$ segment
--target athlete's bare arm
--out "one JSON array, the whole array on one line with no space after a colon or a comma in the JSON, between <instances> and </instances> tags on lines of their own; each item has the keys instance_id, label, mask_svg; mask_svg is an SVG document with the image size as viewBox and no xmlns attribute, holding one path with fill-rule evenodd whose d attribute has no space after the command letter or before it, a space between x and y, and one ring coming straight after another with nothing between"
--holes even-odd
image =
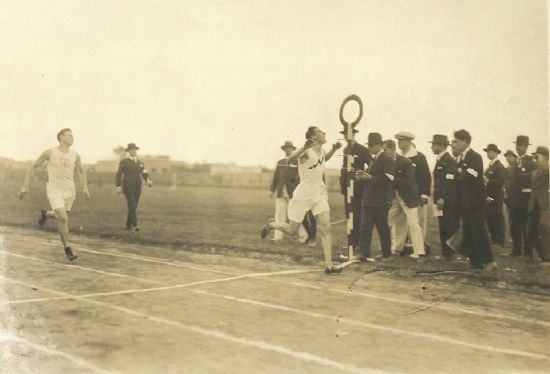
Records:
<instances>
[{"instance_id":1,"label":"athlete's bare arm","mask_svg":"<svg viewBox=\"0 0 550 374\"><path fill-rule=\"evenodd\" d=\"M44 163L50 159L51 154L51 150L48 149L42 153L39 157L29 168L26 173L24 182L22 188L21 186L19 197L22 198L27 194L29 190L29 186L33 176L36 170L41 167Z\"/></svg>"},{"instance_id":2,"label":"athlete's bare arm","mask_svg":"<svg viewBox=\"0 0 550 374\"><path fill-rule=\"evenodd\" d=\"M81 162L80 156L77 154L75 165L75 172L81 182L83 186L83 192L84 196L88 199L90 198L90 194L88 188L87 176Z\"/></svg>"},{"instance_id":3,"label":"athlete's bare arm","mask_svg":"<svg viewBox=\"0 0 550 374\"><path fill-rule=\"evenodd\" d=\"M332 148L325 156L325 161L329 161L338 149L342 147L342 144L338 142L334 144L333 144Z\"/></svg>"},{"instance_id":4,"label":"athlete's bare arm","mask_svg":"<svg viewBox=\"0 0 550 374\"><path fill-rule=\"evenodd\" d=\"M307 155L305 152L315 144L314 140L308 139L303 146L299 148L290 155L288 159L289 162L294 162L297 158L301 163L306 161L307 159Z\"/></svg>"}]
</instances>

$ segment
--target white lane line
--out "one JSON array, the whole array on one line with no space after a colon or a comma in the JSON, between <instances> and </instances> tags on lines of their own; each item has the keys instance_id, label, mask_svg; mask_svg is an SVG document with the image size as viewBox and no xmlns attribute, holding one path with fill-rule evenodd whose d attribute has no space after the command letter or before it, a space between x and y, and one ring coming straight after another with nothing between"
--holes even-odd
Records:
<instances>
[{"instance_id":1,"label":"white lane line","mask_svg":"<svg viewBox=\"0 0 550 374\"><path fill-rule=\"evenodd\" d=\"M264 278L265 281L282 284L337 293L380 300L393 303L413 305L419 307L430 307L430 309L436 309L454 313L461 313L483 317L487 317L512 321L522 323L530 323L550 327L550 323L542 320L519 316L507 315L480 310L468 309L453 306L453 304L440 304L434 305L427 303L411 300L393 298L370 293L345 290L333 288L326 288L309 284L288 281L276 279ZM189 266L181 263L177 260L174 262L166 262L159 258L134 255L129 256L127 255L108 253L81 248L79 251L87 251L94 253L130 259L138 261L151 262L174 267L189 268ZM238 275L234 273L198 268L198 267L193 270L212 272L217 272L229 275ZM76 266L74 265L56 263L61 265L72 266Z\"/></svg>"},{"instance_id":2,"label":"white lane line","mask_svg":"<svg viewBox=\"0 0 550 374\"><path fill-rule=\"evenodd\" d=\"M340 322L368 329L388 332L402 336L404 335L441 342L493 353L505 354L550 361L550 356L522 351L510 349L494 347L488 345L472 343L439 335L409 331L377 324L373 324L355 320L347 319L339 319ZM229 295L219 294L207 291L194 289L187 289L186 291L243 303L254 305L260 307L274 309L298 314L310 317L335 321L335 316L285 306L277 304L268 303L244 298L235 297Z\"/></svg>"},{"instance_id":3,"label":"white lane line","mask_svg":"<svg viewBox=\"0 0 550 374\"><path fill-rule=\"evenodd\" d=\"M330 225L334 225L346 222L348 220L346 219L342 219L340 220L334 221L330 223Z\"/></svg>"},{"instance_id":4,"label":"white lane line","mask_svg":"<svg viewBox=\"0 0 550 374\"><path fill-rule=\"evenodd\" d=\"M293 350L285 347L257 340L251 340L246 338L233 335L217 330L203 328L174 321L140 312L132 309L118 306L108 303L90 299L43 287L37 286L9 278L0 277L8 282L22 285L28 287L34 287L42 289L48 292L87 303L100 306L135 316L148 319L151 321L167 325L181 330L188 331L223 340L271 352L282 354L303 361L316 364L351 373L377 373L384 374L387 372L377 370L362 368L349 364L337 362L327 358L306 352Z\"/></svg>"},{"instance_id":5,"label":"white lane line","mask_svg":"<svg viewBox=\"0 0 550 374\"><path fill-rule=\"evenodd\" d=\"M111 374L115 372L102 369L79 357L61 351L55 350L39 344L34 343L5 331L0 330L0 343L9 342L17 343L22 344L29 347L33 349L44 353L48 355L61 357L71 362L77 366L81 368L85 368L90 370L96 373L107 374Z\"/></svg>"}]
</instances>

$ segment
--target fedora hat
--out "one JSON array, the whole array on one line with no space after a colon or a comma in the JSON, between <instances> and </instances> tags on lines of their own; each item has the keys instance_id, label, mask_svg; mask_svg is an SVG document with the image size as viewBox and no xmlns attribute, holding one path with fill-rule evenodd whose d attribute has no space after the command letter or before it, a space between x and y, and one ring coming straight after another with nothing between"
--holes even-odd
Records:
<instances>
[{"instance_id":1,"label":"fedora hat","mask_svg":"<svg viewBox=\"0 0 550 374\"><path fill-rule=\"evenodd\" d=\"M126 148L125 151L129 151L131 149L137 149L135 150L141 149L134 143L129 143Z\"/></svg>"},{"instance_id":2,"label":"fedora hat","mask_svg":"<svg viewBox=\"0 0 550 374\"><path fill-rule=\"evenodd\" d=\"M281 147L282 151L283 150L286 148L291 148L295 150L296 150L296 148L293 144L292 141L285 141L285 142Z\"/></svg>"},{"instance_id":3,"label":"fedora hat","mask_svg":"<svg viewBox=\"0 0 550 374\"><path fill-rule=\"evenodd\" d=\"M446 135L435 134L437 135L433 135L433 140L430 142L428 143L438 144L446 146L450 145L447 137Z\"/></svg>"},{"instance_id":4,"label":"fedora hat","mask_svg":"<svg viewBox=\"0 0 550 374\"><path fill-rule=\"evenodd\" d=\"M383 141L381 133L373 132L368 134L368 142L366 142L370 145L379 144L383 144Z\"/></svg>"},{"instance_id":5,"label":"fedora hat","mask_svg":"<svg viewBox=\"0 0 550 374\"><path fill-rule=\"evenodd\" d=\"M501 152L497 145L493 144L488 144L488 146L483 150L486 152L492 151L500 154Z\"/></svg>"},{"instance_id":6,"label":"fedora hat","mask_svg":"<svg viewBox=\"0 0 550 374\"><path fill-rule=\"evenodd\" d=\"M509 156L513 156L513 157L517 158L516 152L515 154L512 150L507 150L504 154L505 157Z\"/></svg>"},{"instance_id":7,"label":"fedora hat","mask_svg":"<svg viewBox=\"0 0 550 374\"><path fill-rule=\"evenodd\" d=\"M549 148L544 146L538 146L536 152L533 153L533 155L537 155L539 154L544 156L549 157Z\"/></svg>"},{"instance_id":8,"label":"fedora hat","mask_svg":"<svg viewBox=\"0 0 550 374\"><path fill-rule=\"evenodd\" d=\"M515 142L514 143L518 145L531 145L531 143L529 143L529 137L524 135L518 135Z\"/></svg>"}]
</instances>

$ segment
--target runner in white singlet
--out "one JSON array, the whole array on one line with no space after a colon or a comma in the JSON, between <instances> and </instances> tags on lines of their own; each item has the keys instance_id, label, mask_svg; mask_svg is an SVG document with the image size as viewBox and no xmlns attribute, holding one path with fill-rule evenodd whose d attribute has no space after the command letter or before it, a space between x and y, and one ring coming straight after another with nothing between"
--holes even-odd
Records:
<instances>
[{"instance_id":1,"label":"runner in white singlet","mask_svg":"<svg viewBox=\"0 0 550 374\"><path fill-rule=\"evenodd\" d=\"M46 186L47 196L52 210L48 211L43 208L40 213L39 226L42 228L48 217L57 219L58 230L65 250L66 257L71 261L77 258L73 253L69 244L68 225L68 213L71 209L76 195L74 179L75 171L79 176L80 181L83 183L83 192L88 200L90 196L87 186L87 179L78 154L70 148L74 141L71 129L61 129L57 136L60 146L44 151L41 155L33 164L27 172L24 183L20 191L20 198L22 198L28 193L30 182L35 171L47 162L48 181Z\"/></svg>"},{"instance_id":2,"label":"runner in white singlet","mask_svg":"<svg viewBox=\"0 0 550 374\"><path fill-rule=\"evenodd\" d=\"M342 145L336 142L329 153L325 153L322 147L326 142L325 133L317 127L310 127L306 133L306 143L290 155L289 160L298 160L300 183L295 190L288 206L288 216L290 220L290 224L285 223L277 224L270 220L265 224L261 231L261 236L264 240L272 229L276 229L293 236L297 232L306 213L311 209L317 220L318 230L324 252L326 271L327 274L342 272L340 268L332 267L332 240L330 226L330 211L326 186L323 180L325 164Z\"/></svg>"}]
</instances>

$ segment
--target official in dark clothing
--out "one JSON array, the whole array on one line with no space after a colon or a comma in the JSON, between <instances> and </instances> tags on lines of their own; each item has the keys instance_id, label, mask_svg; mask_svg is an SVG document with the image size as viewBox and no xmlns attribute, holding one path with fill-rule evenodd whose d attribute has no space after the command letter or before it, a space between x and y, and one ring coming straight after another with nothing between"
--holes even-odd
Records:
<instances>
[{"instance_id":1,"label":"official in dark clothing","mask_svg":"<svg viewBox=\"0 0 550 374\"><path fill-rule=\"evenodd\" d=\"M527 136L519 135L516 140L516 149L518 158L516 167L511 168L510 173L510 193L508 197L509 202L511 234L513 242L512 256L520 256L523 248L525 256L532 252L532 248L529 248L529 243L527 240L527 226L529 197L531 192L531 173L536 169L536 165L532 157L527 154L527 149L530 144Z\"/></svg>"},{"instance_id":2,"label":"official in dark clothing","mask_svg":"<svg viewBox=\"0 0 550 374\"><path fill-rule=\"evenodd\" d=\"M455 158L446 151L449 144L448 139L446 135L434 135L432 142L432 151L437 157L433 175L434 183L433 198L438 210L439 233L441 245L441 253L443 257L450 258L454 256L455 250L450 247L446 242L458 231L460 224L460 204L457 193L456 184L457 163Z\"/></svg>"},{"instance_id":3,"label":"official in dark clothing","mask_svg":"<svg viewBox=\"0 0 550 374\"><path fill-rule=\"evenodd\" d=\"M368 146L373 159L366 172L356 170L356 178L364 183L363 186L361 226L359 244L361 256L361 260L373 261L371 254L372 233L375 225L380 238L382 255L385 259L391 257L391 235L388 223L388 214L393 196L392 183L395 177L395 161L384 153L382 136L378 133L370 133L368 137Z\"/></svg>"},{"instance_id":4,"label":"official in dark clothing","mask_svg":"<svg viewBox=\"0 0 550 374\"><path fill-rule=\"evenodd\" d=\"M459 130L454 133L454 138L451 146L457 150L458 156L458 163L456 183L460 201L463 230L463 246L470 259L470 264L472 268L488 270L493 270L496 266L493 259L489 235L486 229L485 220L484 208L486 201L486 193L483 178L483 161L481 155L470 148L471 136L466 130Z\"/></svg>"},{"instance_id":5,"label":"official in dark clothing","mask_svg":"<svg viewBox=\"0 0 550 374\"><path fill-rule=\"evenodd\" d=\"M498 159L498 156L501 152L495 144L490 144L484 149L490 161L489 165L484 175L484 179L486 186L487 199L486 210L486 219L493 245L504 246L504 217L503 212L504 190L504 186L506 182L506 169Z\"/></svg>"},{"instance_id":6,"label":"official in dark clothing","mask_svg":"<svg viewBox=\"0 0 550 374\"><path fill-rule=\"evenodd\" d=\"M353 171L361 170L365 172L373 159L367 147L363 146L354 140L348 142L347 146L344 150L343 165L341 171L340 180L341 192L344 196L344 202L347 216L351 212L353 215L353 227L350 234L351 244L356 248L359 244L359 235L361 224L361 205L363 190L364 186L358 180L354 180L353 187L353 194L350 205L347 204L348 200L348 188L347 190L349 176L347 170L347 160L346 156L353 155L353 160L352 165ZM354 134L359 130L353 129Z\"/></svg>"},{"instance_id":7,"label":"official in dark clothing","mask_svg":"<svg viewBox=\"0 0 550 374\"><path fill-rule=\"evenodd\" d=\"M537 157L537 169L532 173L531 184L531 191L528 209L529 213L528 224L528 248L535 248L539 255L542 261L546 262L550 261L550 222L549 217L550 213L549 200L549 151L548 147L537 147L536 155ZM526 254L532 257L532 252Z\"/></svg>"},{"instance_id":8,"label":"official in dark clothing","mask_svg":"<svg viewBox=\"0 0 550 374\"><path fill-rule=\"evenodd\" d=\"M126 229L131 230L140 231L137 222L137 208L141 194L142 178L144 178L150 188L152 185L152 181L142 161L137 158L137 151L139 148L133 143L129 143L125 150L129 155L128 157L120 161L119 167L116 176L116 186L119 193L123 192L127 200L128 210Z\"/></svg>"}]
</instances>

